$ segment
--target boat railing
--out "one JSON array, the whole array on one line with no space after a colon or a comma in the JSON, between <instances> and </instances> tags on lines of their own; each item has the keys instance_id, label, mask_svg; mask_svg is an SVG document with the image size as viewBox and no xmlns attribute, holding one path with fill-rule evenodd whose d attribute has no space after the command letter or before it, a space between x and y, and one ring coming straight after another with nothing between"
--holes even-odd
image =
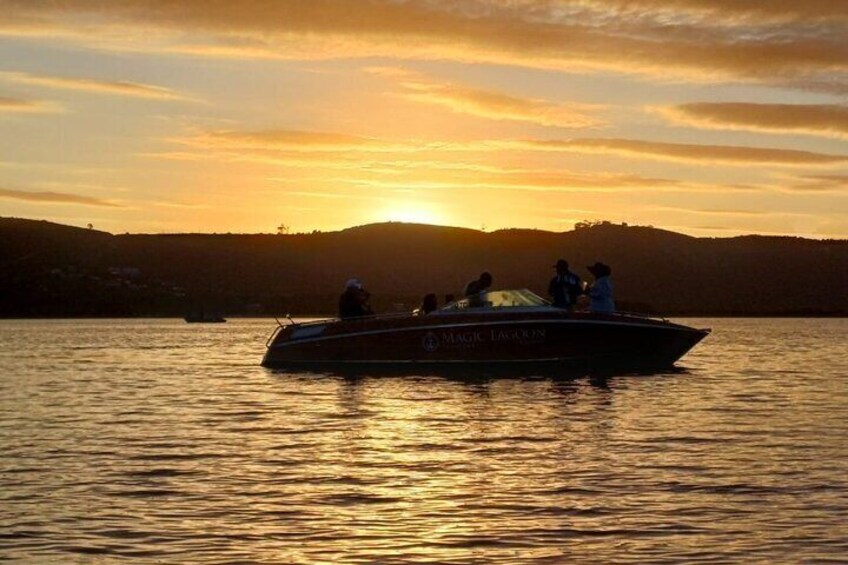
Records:
<instances>
[{"instance_id":1,"label":"boat railing","mask_svg":"<svg viewBox=\"0 0 848 565\"><path fill-rule=\"evenodd\" d=\"M275 317L275 319L280 327L296 326L300 327L304 327L320 325L342 321L342 318L336 317L313 319L306 321L295 321L292 317L287 315L286 318L290 323L285 324ZM402 312L394 312L353 317L343 319L346 321L351 321L355 322L377 320L401 318L413 315L415 311L404 311Z\"/></svg>"},{"instance_id":2,"label":"boat railing","mask_svg":"<svg viewBox=\"0 0 848 565\"><path fill-rule=\"evenodd\" d=\"M644 318L642 319L656 320L664 322L669 322L669 320L662 316L643 313L619 310L615 310L612 314L615 315L619 315L631 317Z\"/></svg>"},{"instance_id":3,"label":"boat railing","mask_svg":"<svg viewBox=\"0 0 848 565\"><path fill-rule=\"evenodd\" d=\"M278 319L278 325L274 329L271 334L266 341L265 348L269 348L271 344L274 340L277 335L285 326L279 323Z\"/></svg>"},{"instance_id":4,"label":"boat railing","mask_svg":"<svg viewBox=\"0 0 848 565\"><path fill-rule=\"evenodd\" d=\"M453 310L439 309L429 314L421 314L416 310L408 311L392 312L347 318L342 318L338 317L315 319L304 321L295 321L291 316L287 315L288 324L283 324L279 319L275 318L280 327L296 326L301 327L305 327L321 325L343 321L350 322L361 322L377 320L387 320L404 318L412 316L439 315L465 314L479 310L497 311L512 310L516 310L523 307L503 306L494 306L496 307L478 308L464 308Z\"/></svg>"},{"instance_id":5,"label":"boat railing","mask_svg":"<svg viewBox=\"0 0 848 565\"><path fill-rule=\"evenodd\" d=\"M288 323L283 323L277 318L275 318L279 327L297 326L300 327L308 327L320 325L324 325L341 321L354 322L363 322L377 320L385 320L398 319L416 315L416 311L401 311L369 315L343 319L338 317L312 319L305 321L297 321L289 315L284 316ZM668 319L662 316L630 311L617 310L609 314L614 315L656 320L668 323ZM476 309L463 309L449 312L438 310L442 315L456 313L467 313L472 312ZM493 307L492 310L508 310L514 307ZM576 310L577 313L590 313L590 310Z\"/></svg>"},{"instance_id":6,"label":"boat railing","mask_svg":"<svg viewBox=\"0 0 848 565\"><path fill-rule=\"evenodd\" d=\"M274 318L277 324L274 330L266 342L266 349L272 343L279 332L288 327L298 327L298 328L319 326L341 321L341 318L336 317L332 318L328 318L314 319L306 321L296 321L290 314L286 314L282 320L275 316ZM352 319L357 321L364 320L384 319L388 318L405 317L411 315L411 312L399 312L393 313L356 317Z\"/></svg>"}]
</instances>

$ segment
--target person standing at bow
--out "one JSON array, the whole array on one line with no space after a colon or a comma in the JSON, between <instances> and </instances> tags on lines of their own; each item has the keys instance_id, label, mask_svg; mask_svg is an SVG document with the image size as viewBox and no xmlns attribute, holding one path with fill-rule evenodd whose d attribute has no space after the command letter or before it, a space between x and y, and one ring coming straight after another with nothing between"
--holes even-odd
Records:
<instances>
[{"instance_id":1,"label":"person standing at bow","mask_svg":"<svg viewBox=\"0 0 848 565\"><path fill-rule=\"evenodd\" d=\"M591 312L612 313L615 311L615 304L613 298L613 289L610 277L611 273L611 268L607 265L597 261L595 264L587 267L590 273L595 277L595 281L587 291L591 301L590 308Z\"/></svg>"},{"instance_id":2,"label":"person standing at bow","mask_svg":"<svg viewBox=\"0 0 848 565\"><path fill-rule=\"evenodd\" d=\"M582 292L581 281L580 277L569 270L569 265L567 261L563 259L559 259L554 267L556 270L556 274L551 280L549 284L548 292L555 307L571 310L575 308L578 298Z\"/></svg>"}]
</instances>

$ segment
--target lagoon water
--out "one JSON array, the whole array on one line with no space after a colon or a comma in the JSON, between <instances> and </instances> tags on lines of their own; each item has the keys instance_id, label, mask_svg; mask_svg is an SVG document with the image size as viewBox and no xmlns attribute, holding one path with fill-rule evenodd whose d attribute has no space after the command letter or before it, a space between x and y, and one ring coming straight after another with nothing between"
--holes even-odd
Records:
<instances>
[{"instance_id":1,"label":"lagoon water","mask_svg":"<svg viewBox=\"0 0 848 565\"><path fill-rule=\"evenodd\" d=\"M394 377L350 378L272 372L258 366L273 321L237 319L222 325L189 325L177 320L0 321L0 562L45 563L633 563L848 562L848 319L684 320L685 324L713 327L714 333L680 362L683 372L603 379Z\"/></svg>"}]
</instances>

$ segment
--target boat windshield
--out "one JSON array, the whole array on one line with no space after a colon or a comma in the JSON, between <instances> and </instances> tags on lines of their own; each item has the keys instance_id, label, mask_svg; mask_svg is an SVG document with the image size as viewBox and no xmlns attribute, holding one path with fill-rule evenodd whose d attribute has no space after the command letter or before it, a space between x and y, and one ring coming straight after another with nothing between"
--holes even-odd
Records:
<instances>
[{"instance_id":1,"label":"boat windshield","mask_svg":"<svg viewBox=\"0 0 848 565\"><path fill-rule=\"evenodd\" d=\"M449 311L464 310L470 308L501 308L524 307L538 307L549 306L549 303L545 300L527 289L522 289L518 290L500 290L483 292L475 296L467 297L449 304L440 309L442 311Z\"/></svg>"}]
</instances>

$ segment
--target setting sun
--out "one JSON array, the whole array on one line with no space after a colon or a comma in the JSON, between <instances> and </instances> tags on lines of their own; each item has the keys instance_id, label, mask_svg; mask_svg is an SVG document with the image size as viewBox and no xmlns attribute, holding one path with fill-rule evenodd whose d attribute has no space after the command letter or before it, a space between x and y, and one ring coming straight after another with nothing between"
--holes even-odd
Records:
<instances>
[{"instance_id":1,"label":"setting sun","mask_svg":"<svg viewBox=\"0 0 848 565\"><path fill-rule=\"evenodd\" d=\"M382 222L386 221L397 222L442 225L449 224L448 218L434 206L423 203L417 203L413 201L404 201L402 202L393 202L389 203L383 208L377 210L374 215L369 221L376 222Z\"/></svg>"}]
</instances>

